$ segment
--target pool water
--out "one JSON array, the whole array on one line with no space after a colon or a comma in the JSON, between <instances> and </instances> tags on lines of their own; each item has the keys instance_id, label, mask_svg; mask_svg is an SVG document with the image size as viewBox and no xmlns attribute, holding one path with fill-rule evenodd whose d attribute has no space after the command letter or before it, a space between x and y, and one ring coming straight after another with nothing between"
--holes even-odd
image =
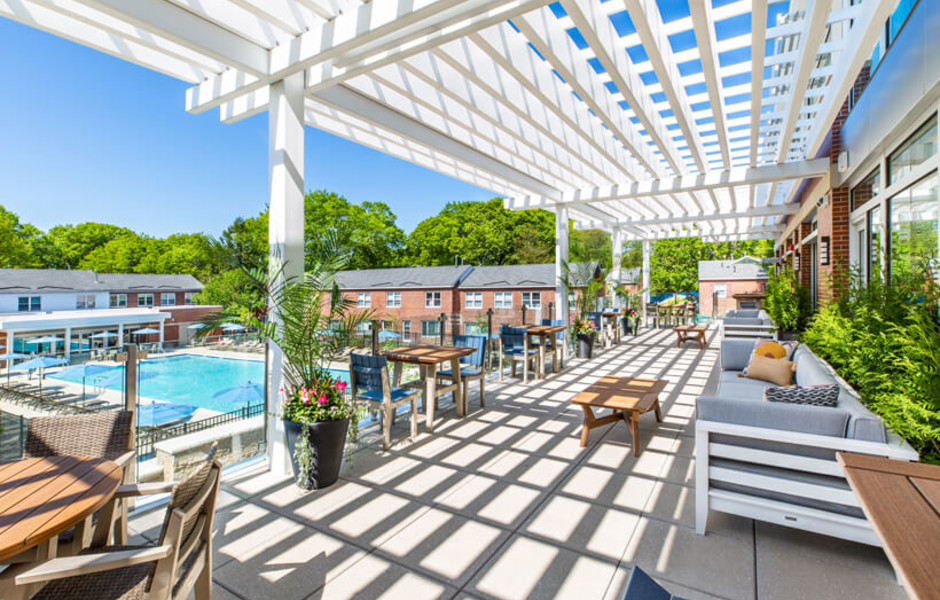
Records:
<instances>
[{"instance_id":1,"label":"pool water","mask_svg":"<svg viewBox=\"0 0 940 600\"><path fill-rule=\"evenodd\" d=\"M140 361L140 396L180 404L188 404L220 412L228 412L243 408L244 402L229 402L225 398L215 399L214 394L226 389L251 383L265 384L265 369L263 361L185 354ZM118 367L112 372L86 379L87 386L95 386L106 380L110 381L107 389L122 391L123 385L123 367ZM81 375L60 376L50 373L47 377L82 384ZM331 370L333 376L344 381L348 380L348 373L340 370ZM119 372L122 377L114 377Z\"/></svg>"}]
</instances>

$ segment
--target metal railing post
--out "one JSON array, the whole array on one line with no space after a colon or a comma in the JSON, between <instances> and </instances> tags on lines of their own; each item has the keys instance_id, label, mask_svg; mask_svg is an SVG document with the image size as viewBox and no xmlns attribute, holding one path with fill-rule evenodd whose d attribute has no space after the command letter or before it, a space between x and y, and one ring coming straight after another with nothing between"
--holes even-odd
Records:
<instances>
[{"instance_id":1,"label":"metal railing post","mask_svg":"<svg viewBox=\"0 0 940 600\"><path fill-rule=\"evenodd\" d=\"M444 345L445 337L445 326L446 318L445 313L441 312L439 317L439 321L440 325L439 332L440 341L439 345L442 346Z\"/></svg>"},{"instance_id":2,"label":"metal railing post","mask_svg":"<svg viewBox=\"0 0 940 600\"><path fill-rule=\"evenodd\" d=\"M372 355L378 355L378 320L371 320L371 335Z\"/></svg>"},{"instance_id":3,"label":"metal railing post","mask_svg":"<svg viewBox=\"0 0 940 600\"><path fill-rule=\"evenodd\" d=\"M526 317L527 307L524 303L521 308L522 314L522 326L526 325Z\"/></svg>"},{"instance_id":4,"label":"metal railing post","mask_svg":"<svg viewBox=\"0 0 940 600\"><path fill-rule=\"evenodd\" d=\"M554 319L554 302L549 302L548 305L548 317L549 321L553 321Z\"/></svg>"},{"instance_id":5,"label":"metal railing post","mask_svg":"<svg viewBox=\"0 0 940 600\"><path fill-rule=\"evenodd\" d=\"M485 344L486 354L484 359L484 363L487 367L487 370L492 370L492 351L493 337L492 335L493 331L492 327L493 309L492 307L487 310L487 319L486 340Z\"/></svg>"}]
</instances>

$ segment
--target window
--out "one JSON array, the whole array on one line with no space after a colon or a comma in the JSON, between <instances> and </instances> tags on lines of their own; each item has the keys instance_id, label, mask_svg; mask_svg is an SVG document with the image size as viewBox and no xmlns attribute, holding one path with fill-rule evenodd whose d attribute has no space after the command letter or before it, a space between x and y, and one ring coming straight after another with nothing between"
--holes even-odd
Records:
<instances>
[{"instance_id":1,"label":"window","mask_svg":"<svg viewBox=\"0 0 940 600\"><path fill-rule=\"evenodd\" d=\"M441 307L441 292L426 292L425 299L425 304L427 308L434 308Z\"/></svg>"},{"instance_id":2,"label":"window","mask_svg":"<svg viewBox=\"0 0 940 600\"><path fill-rule=\"evenodd\" d=\"M411 335L411 320L402 321L402 335L405 340L409 340Z\"/></svg>"},{"instance_id":3,"label":"window","mask_svg":"<svg viewBox=\"0 0 940 600\"><path fill-rule=\"evenodd\" d=\"M80 294L76 296L76 310L94 309L96 305L96 297L93 295L84 295Z\"/></svg>"},{"instance_id":4,"label":"window","mask_svg":"<svg viewBox=\"0 0 940 600\"><path fill-rule=\"evenodd\" d=\"M485 335L486 326L476 323L465 323L464 327L465 335Z\"/></svg>"},{"instance_id":5,"label":"window","mask_svg":"<svg viewBox=\"0 0 940 600\"><path fill-rule=\"evenodd\" d=\"M363 321L358 324L356 328L357 334L362 335L366 335L371 334L371 321Z\"/></svg>"},{"instance_id":6,"label":"window","mask_svg":"<svg viewBox=\"0 0 940 600\"><path fill-rule=\"evenodd\" d=\"M851 211L861 207L877 195L880 191L880 168L876 168L857 185L851 191Z\"/></svg>"},{"instance_id":7,"label":"window","mask_svg":"<svg viewBox=\"0 0 940 600\"><path fill-rule=\"evenodd\" d=\"M161 306L172 306L176 304L176 293L161 293Z\"/></svg>"},{"instance_id":8,"label":"window","mask_svg":"<svg viewBox=\"0 0 940 600\"><path fill-rule=\"evenodd\" d=\"M154 294L150 293L146 293L144 294L138 294L138 306L143 307L154 307Z\"/></svg>"},{"instance_id":9,"label":"window","mask_svg":"<svg viewBox=\"0 0 940 600\"><path fill-rule=\"evenodd\" d=\"M541 292L522 292L522 305L528 308L541 308Z\"/></svg>"},{"instance_id":10,"label":"window","mask_svg":"<svg viewBox=\"0 0 940 600\"><path fill-rule=\"evenodd\" d=\"M888 185L897 182L916 167L935 154L937 150L937 120L934 116L909 138L904 144L888 157Z\"/></svg>"},{"instance_id":11,"label":"window","mask_svg":"<svg viewBox=\"0 0 940 600\"><path fill-rule=\"evenodd\" d=\"M386 308L401 308L401 292L388 292L386 295Z\"/></svg>"},{"instance_id":12,"label":"window","mask_svg":"<svg viewBox=\"0 0 940 600\"><path fill-rule=\"evenodd\" d=\"M494 292L494 308L499 309L511 309L513 305L511 292Z\"/></svg>"},{"instance_id":13,"label":"window","mask_svg":"<svg viewBox=\"0 0 940 600\"><path fill-rule=\"evenodd\" d=\"M30 312L41 311L41 296L23 296L18 298L18 312Z\"/></svg>"},{"instance_id":14,"label":"window","mask_svg":"<svg viewBox=\"0 0 940 600\"><path fill-rule=\"evenodd\" d=\"M127 294L110 294L110 308L123 308L128 306Z\"/></svg>"},{"instance_id":15,"label":"window","mask_svg":"<svg viewBox=\"0 0 940 600\"><path fill-rule=\"evenodd\" d=\"M882 277L883 252L881 210L881 206L876 206L868 212L867 219L867 225L868 235L866 251L867 253L867 270L865 274L866 281L871 282Z\"/></svg>"},{"instance_id":16,"label":"window","mask_svg":"<svg viewBox=\"0 0 940 600\"><path fill-rule=\"evenodd\" d=\"M357 292L357 307L362 308L367 308L371 306L371 293L367 292Z\"/></svg>"},{"instance_id":17,"label":"window","mask_svg":"<svg viewBox=\"0 0 940 600\"><path fill-rule=\"evenodd\" d=\"M192 305L196 304L196 292L186 292L184 296L184 303L187 305Z\"/></svg>"},{"instance_id":18,"label":"window","mask_svg":"<svg viewBox=\"0 0 940 600\"><path fill-rule=\"evenodd\" d=\"M934 174L893 197L889 201L890 229L890 263L889 268L892 279L908 276L921 265L923 260L936 261L938 254L938 175Z\"/></svg>"},{"instance_id":19,"label":"window","mask_svg":"<svg viewBox=\"0 0 940 600\"><path fill-rule=\"evenodd\" d=\"M465 308L470 309L482 309L482 292L467 292L464 294L465 298Z\"/></svg>"},{"instance_id":20,"label":"window","mask_svg":"<svg viewBox=\"0 0 940 600\"><path fill-rule=\"evenodd\" d=\"M429 321L421 321L421 333L422 337L435 337L440 335L440 322L436 320Z\"/></svg>"},{"instance_id":21,"label":"window","mask_svg":"<svg viewBox=\"0 0 940 600\"><path fill-rule=\"evenodd\" d=\"M722 299L727 297L727 284L721 283L715 283L714 286L714 293L716 298Z\"/></svg>"}]
</instances>

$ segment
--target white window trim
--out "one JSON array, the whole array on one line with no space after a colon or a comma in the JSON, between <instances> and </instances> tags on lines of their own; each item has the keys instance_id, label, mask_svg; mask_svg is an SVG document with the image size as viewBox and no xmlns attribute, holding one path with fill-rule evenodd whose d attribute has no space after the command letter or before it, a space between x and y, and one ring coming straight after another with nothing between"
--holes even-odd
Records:
<instances>
[{"instance_id":1,"label":"white window trim","mask_svg":"<svg viewBox=\"0 0 940 600\"><path fill-rule=\"evenodd\" d=\"M357 308L371 308L371 292L357 292L357 296L356 301Z\"/></svg>"},{"instance_id":2,"label":"white window trim","mask_svg":"<svg viewBox=\"0 0 940 600\"><path fill-rule=\"evenodd\" d=\"M402 305L401 292L386 292L386 308L401 308ZM395 303L389 302L390 298L394 298L396 299Z\"/></svg>"},{"instance_id":3,"label":"white window trim","mask_svg":"<svg viewBox=\"0 0 940 600\"><path fill-rule=\"evenodd\" d=\"M464 292L464 308L471 310L478 310L482 309L483 305L483 296L482 292ZM472 296L474 299L474 303L472 306L469 301Z\"/></svg>"},{"instance_id":4,"label":"white window trim","mask_svg":"<svg viewBox=\"0 0 940 600\"><path fill-rule=\"evenodd\" d=\"M442 307L443 298L442 297L442 293L439 291L426 291L425 294L425 308L438 308Z\"/></svg>"},{"instance_id":5,"label":"white window trim","mask_svg":"<svg viewBox=\"0 0 940 600\"><path fill-rule=\"evenodd\" d=\"M140 293L137 297L137 305L140 307L155 307L155 298L153 293ZM145 297L149 297L150 301L149 304L145 304L140 301Z\"/></svg>"},{"instance_id":6,"label":"white window trim","mask_svg":"<svg viewBox=\"0 0 940 600\"><path fill-rule=\"evenodd\" d=\"M513 292L494 292L494 309L512 309L514 301L513 300ZM501 306L497 304L497 296L504 298L508 297L508 306L503 301Z\"/></svg>"}]
</instances>

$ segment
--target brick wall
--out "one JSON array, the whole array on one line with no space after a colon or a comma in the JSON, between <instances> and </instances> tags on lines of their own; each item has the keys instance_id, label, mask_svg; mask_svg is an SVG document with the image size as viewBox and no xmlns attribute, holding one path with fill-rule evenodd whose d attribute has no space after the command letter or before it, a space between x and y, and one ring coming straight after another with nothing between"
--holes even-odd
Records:
<instances>
[{"instance_id":1,"label":"brick wall","mask_svg":"<svg viewBox=\"0 0 940 600\"><path fill-rule=\"evenodd\" d=\"M397 321L395 328L407 331L407 326L403 325L404 321L410 324L411 339L416 340L420 338L422 321L438 321L442 312L449 316L447 328L448 336L451 332L453 316L457 308L457 298L454 289L417 290L413 289L393 289L371 290L364 289L360 290L343 290L344 297L355 303L360 292L370 294L370 307L378 320L388 320ZM441 296L440 306L426 306L426 292L438 292ZM389 294L394 293L400 294L400 307L388 306Z\"/></svg>"},{"instance_id":2,"label":"brick wall","mask_svg":"<svg viewBox=\"0 0 940 600\"><path fill-rule=\"evenodd\" d=\"M503 324L518 326L523 323L522 310L522 299L524 291L530 294L537 292L540 296L541 309L530 308L526 309L525 324L532 324L537 323L542 319L549 319L549 303L555 304L555 288L537 288L505 290L461 288L459 292L460 306L459 311L460 333L466 332L465 325L475 323L479 317L486 318L487 310L493 307L493 325L494 329ZM496 292L512 293L512 308L495 308L494 304ZM482 307L478 309L466 308L466 293L482 293ZM553 306L553 313L557 317L557 307Z\"/></svg>"},{"instance_id":3,"label":"brick wall","mask_svg":"<svg viewBox=\"0 0 940 600\"><path fill-rule=\"evenodd\" d=\"M699 313L704 316L721 316L728 310L737 309L737 302L733 295L747 293L763 293L766 285L766 280L745 280L719 281L708 280L699 282ZM713 302L713 295L715 288L715 284L725 284L727 292L725 298L720 298L716 307Z\"/></svg>"}]
</instances>

